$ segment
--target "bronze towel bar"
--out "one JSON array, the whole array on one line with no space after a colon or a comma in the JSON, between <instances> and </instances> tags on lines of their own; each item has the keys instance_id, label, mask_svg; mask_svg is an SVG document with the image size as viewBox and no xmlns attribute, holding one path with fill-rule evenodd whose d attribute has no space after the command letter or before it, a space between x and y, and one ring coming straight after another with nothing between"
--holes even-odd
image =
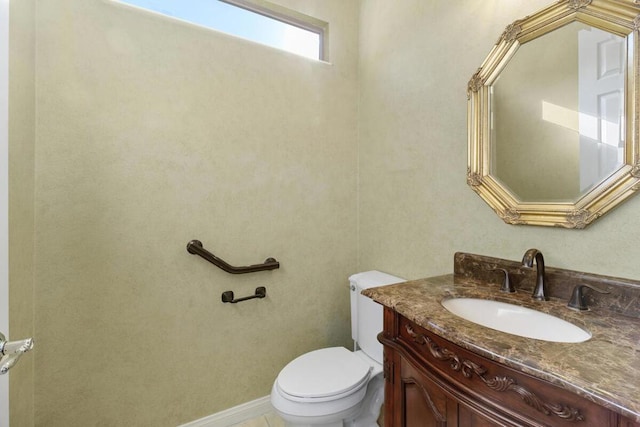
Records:
<instances>
[{"instance_id":1,"label":"bronze towel bar","mask_svg":"<svg viewBox=\"0 0 640 427\"><path fill-rule=\"evenodd\" d=\"M227 291L223 292L221 298L223 303L236 303L256 298L266 298L266 287L256 287L254 295L244 297L236 299L233 291Z\"/></svg>"},{"instance_id":2,"label":"bronze towel bar","mask_svg":"<svg viewBox=\"0 0 640 427\"><path fill-rule=\"evenodd\" d=\"M273 258L267 258L264 263L237 267L229 264L203 248L203 243L197 240L192 240L187 245L187 251L192 254L198 255L226 272L233 274L239 274L250 273L260 271L277 269L280 267L280 263Z\"/></svg>"}]
</instances>

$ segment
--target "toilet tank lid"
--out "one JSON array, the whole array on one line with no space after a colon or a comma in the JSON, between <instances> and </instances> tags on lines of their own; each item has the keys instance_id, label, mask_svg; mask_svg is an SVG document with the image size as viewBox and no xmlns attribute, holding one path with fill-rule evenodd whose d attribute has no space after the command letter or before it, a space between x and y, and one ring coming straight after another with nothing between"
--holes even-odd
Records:
<instances>
[{"instance_id":1,"label":"toilet tank lid","mask_svg":"<svg viewBox=\"0 0 640 427\"><path fill-rule=\"evenodd\" d=\"M349 277L350 282L355 284L358 288L363 289L380 286L403 282L407 281L399 277L376 270L363 272L354 274Z\"/></svg>"}]
</instances>

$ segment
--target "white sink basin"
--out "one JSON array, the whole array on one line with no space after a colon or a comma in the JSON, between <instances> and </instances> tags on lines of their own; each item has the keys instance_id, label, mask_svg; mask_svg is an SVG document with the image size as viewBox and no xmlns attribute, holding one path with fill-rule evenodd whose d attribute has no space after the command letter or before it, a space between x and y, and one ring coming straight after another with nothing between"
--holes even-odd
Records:
<instances>
[{"instance_id":1,"label":"white sink basin","mask_svg":"<svg viewBox=\"0 0 640 427\"><path fill-rule=\"evenodd\" d=\"M516 305L496 301L470 298L452 298L442 302L443 306L452 313L460 317L480 325L500 331L519 336L552 342L575 343L587 341L592 337L590 333L566 321L551 315Z\"/></svg>"}]
</instances>

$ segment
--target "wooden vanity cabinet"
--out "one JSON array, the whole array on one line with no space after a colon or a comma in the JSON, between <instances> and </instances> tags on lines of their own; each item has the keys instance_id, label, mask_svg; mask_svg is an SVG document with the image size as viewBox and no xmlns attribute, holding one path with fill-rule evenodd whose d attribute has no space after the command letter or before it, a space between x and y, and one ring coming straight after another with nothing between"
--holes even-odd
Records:
<instances>
[{"instance_id":1,"label":"wooden vanity cabinet","mask_svg":"<svg viewBox=\"0 0 640 427\"><path fill-rule=\"evenodd\" d=\"M627 427L640 427L640 424L627 419L616 413L550 383L507 367L462 348L424 329L385 306L384 329L379 338L384 345L385 402L385 427L443 427L528 426Z\"/></svg>"}]
</instances>

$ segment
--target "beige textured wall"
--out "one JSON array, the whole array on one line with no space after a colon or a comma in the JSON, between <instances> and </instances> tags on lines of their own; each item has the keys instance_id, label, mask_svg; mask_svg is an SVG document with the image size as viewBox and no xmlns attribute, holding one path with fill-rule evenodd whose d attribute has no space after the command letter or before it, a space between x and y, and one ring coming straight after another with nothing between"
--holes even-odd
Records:
<instances>
[{"instance_id":1,"label":"beige textured wall","mask_svg":"<svg viewBox=\"0 0 640 427\"><path fill-rule=\"evenodd\" d=\"M37 42L36 256L35 327L37 336L35 402L35 426L173 426L267 395L278 371L295 356L318 347L350 344L347 277L357 270L356 206L357 164L357 71L358 3L339 0L282 0L277 2L330 23L331 64L315 62L221 34L98 0L38 1ZM281 270L233 277L185 251L188 240L201 239L206 248L235 265L254 264L272 256L282 262ZM252 294L257 286L266 286L268 298L235 305L220 303L221 292L233 289L238 297Z\"/></svg>"},{"instance_id":2,"label":"beige textured wall","mask_svg":"<svg viewBox=\"0 0 640 427\"><path fill-rule=\"evenodd\" d=\"M381 0L362 0L360 35L360 180L359 253L361 270L375 267L409 278L415 278L451 272L454 252L465 251L518 260L527 248L536 247L543 251L548 265L630 278L640 278L639 249L637 243L640 238L640 197L634 197L584 230L573 230L507 225L466 185L466 88L468 80L480 65L505 27L514 20L535 12L548 4L548 0L456 0L404 0L400 2Z\"/></svg>"},{"instance_id":3,"label":"beige textured wall","mask_svg":"<svg viewBox=\"0 0 640 427\"><path fill-rule=\"evenodd\" d=\"M295 355L316 347L349 343L346 277L354 271L377 268L412 279L451 271L453 253L460 250L516 259L530 246L544 250L548 265L626 277L639 277L637 240L640 236L640 198L636 197L583 231L507 226L466 185L466 84L506 24L546 5L547 0L439 0L362 0L358 68L358 4L341 0L280 0L284 4L331 23L331 65L316 63L211 32L160 19L99 0L37 1L37 134L35 186L35 341L35 426L110 425L173 426L267 394L276 372ZM184 245L192 238L201 238L209 249L237 264L251 264L272 255L282 262L281 270L234 277L185 252ZM17 154L21 168L30 168L34 106L29 104L34 66L26 59L23 93L10 107L26 113L26 123L11 121L27 138ZM25 182L12 181L11 212L18 208L26 212L17 225L12 215L12 251L15 234L28 235L34 220L29 219L30 178L26 172ZM243 296L262 284L268 288L268 299L230 306L219 303L220 292L231 289ZM29 319L16 320L16 302L30 306L24 287L20 299L12 299L12 322L29 331ZM21 7L27 24L34 14L32 1L12 2L12 9ZM28 380L12 390L12 399L29 389L29 363L20 362ZM16 274L29 282L28 263L15 272L12 260L12 298ZM29 49L30 24L20 30ZM15 187L25 190L15 208ZM29 399L19 411L29 417ZM12 57L31 58L12 49Z\"/></svg>"},{"instance_id":4,"label":"beige textured wall","mask_svg":"<svg viewBox=\"0 0 640 427\"><path fill-rule=\"evenodd\" d=\"M10 339L20 339L34 336L33 280L34 230L34 161L35 137L35 0L10 1L9 94L9 248ZM24 356L10 375L10 426L32 426L34 406L33 392L34 376L34 361L33 352Z\"/></svg>"}]
</instances>

